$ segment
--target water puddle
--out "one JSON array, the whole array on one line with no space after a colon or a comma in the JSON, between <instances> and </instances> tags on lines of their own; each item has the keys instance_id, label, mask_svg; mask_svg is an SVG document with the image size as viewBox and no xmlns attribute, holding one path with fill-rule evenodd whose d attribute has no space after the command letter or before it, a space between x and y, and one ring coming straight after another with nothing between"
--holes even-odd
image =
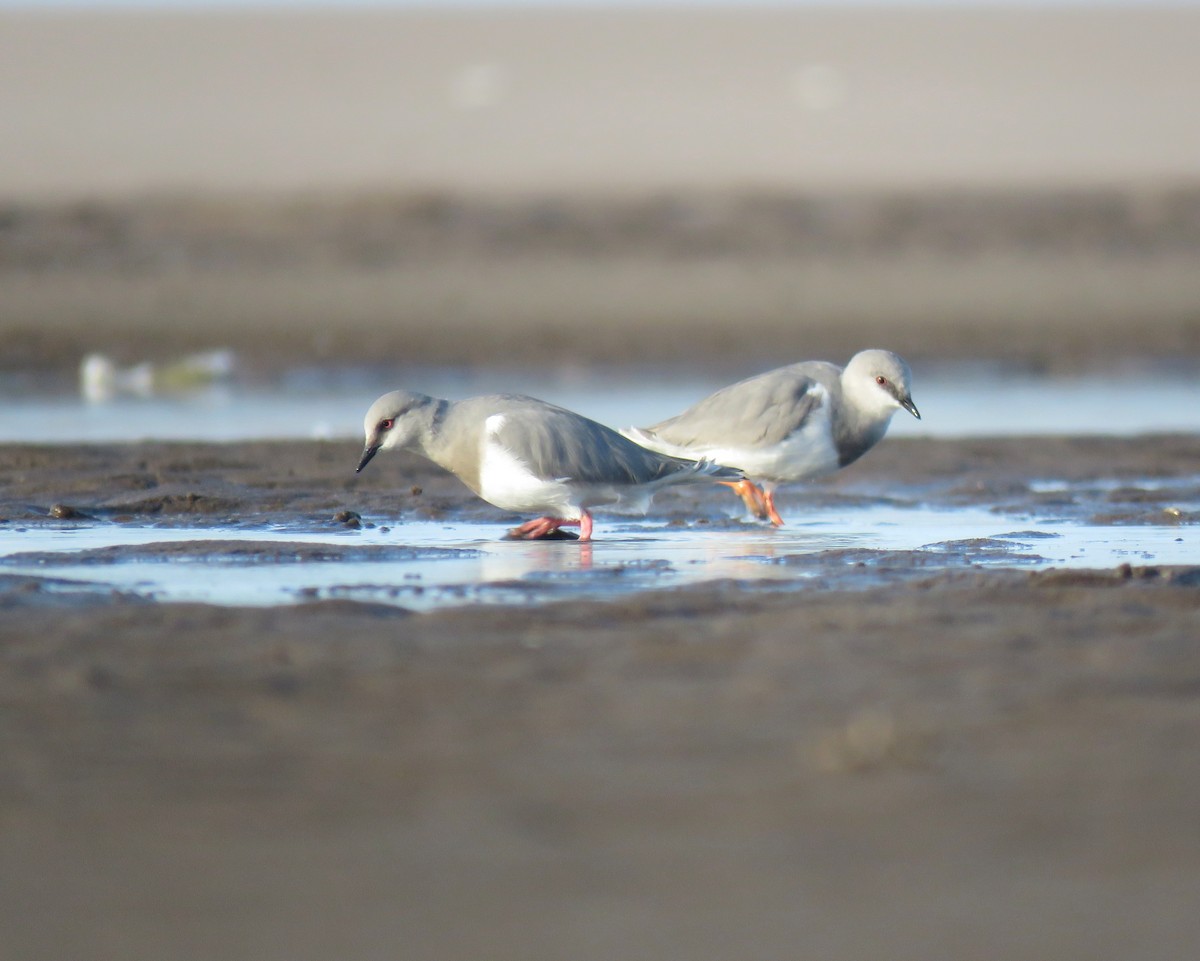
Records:
<instances>
[{"instance_id":1,"label":"water puddle","mask_svg":"<svg viewBox=\"0 0 1200 961\"><path fill-rule=\"evenodd\" d=\"M39 393L22 384L0 382L0 442L77 443L82 438L97 443L150 439L224 442L268 438L348 438L360 436L362 417L373 398L399 385L449 398L504 391L527 393L567 407L612 426L645 425L673 415L732 379L680 374L651 375L624 370L472 371L451 369L403 371L329 369L294 372L271 382L236 381L201 390L139 397L123 396L91 404L75 393ZM1055 379L995 371L948 368L917 372L914 393L924 420L897 415L890 430L892 436L972 437L1071 434L1129 435L1153 432L1200 432L1200 396L1193 377L1170 374L1064 378Z\"/></svg>"},{"instance_id":2,"label":"water puddle","mask_svg":"<svg viewBox=\"0 0 1200 961\"><path fill-rule=\"evenodd\" d=\"M715 581L734 581L759 591L854 586L963 568L1110 568L1123 564L1200 564L1196 527L1176 524L1107 525L1000 513L989 509L867 503L807 509L805 521L777 531L740 521L679 526L653 520L633 522L603 518L593 542L506 542L502 524L422 522L329 531L284 527L253 529L152 527L99 523L43 523L0 528L0 577L34 580L44 591L66 594L118 591L157 601L191 601L231 605L277 605L332 598L392 603L418 611L472 604L536 604L565 599L599 599Z\"/></svg>"}]
</instances>

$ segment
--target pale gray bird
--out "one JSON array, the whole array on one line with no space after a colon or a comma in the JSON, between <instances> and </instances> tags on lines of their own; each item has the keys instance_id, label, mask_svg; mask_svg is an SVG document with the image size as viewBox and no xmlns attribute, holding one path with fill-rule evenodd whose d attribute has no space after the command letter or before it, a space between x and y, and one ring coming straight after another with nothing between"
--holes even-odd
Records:
<instances>
[{"instance_id":1,"label":"pale gray bird","mask_svg":"<svg viewBox=\"0 0 1200 961\"><path fill-rule=\"evenodd\" d=\"M844 369L825 361L806 361L768 371L717 391L680 414L647 428L630 428L621 432L645 447L670 456L701 458L744 471L746 477L739 481L721 481L734 489L755 516L783 525L774 503L775 486L828 474L855 461L883 437L894 413L901 408L921 419L911 396L911 371L903 359L891 351L872 349L857 353Z\"/></svg>"},{"instance_id":2,"label":"pale gray bird","mask_svg":"<svg viewBox=\"0 0 1200 961\"><path fill-rule=\"evenodd\" d=\"M591 507L618 504L643 512L657 489L682 482L741 479L741 471L694 458L662 455L635 444L609 428L573 412L530 397L506 394L479 396L456 402L402 390L384 394L372 404L364 419L365 448L357 468L360 472L379 450L400 449L417 452L455 475L482 499L505 510L543 515L512 530L511 535L525 540L547 537L565 525L580 525L580 540L589 541L593 530Z\"/></svg>"}]
</instances>

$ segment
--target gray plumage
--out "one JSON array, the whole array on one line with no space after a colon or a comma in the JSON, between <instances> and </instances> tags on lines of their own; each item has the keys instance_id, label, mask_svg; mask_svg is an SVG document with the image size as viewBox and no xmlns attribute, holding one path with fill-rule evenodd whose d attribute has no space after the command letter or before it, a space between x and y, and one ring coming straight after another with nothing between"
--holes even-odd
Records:
<instances>
[{"instance_id":1,"label":"gray plumage","mask_svg":"<svg viewBox=\"0 0 1200 961\"><path fill-rule=\"evenodd\" d=\"M534 398L512 394L485 395L454 402L408 391L395 391L378 398L364 418L365 448L359 471L381 449L405 449L420 453L457 476L480 497L506 510L543 512L551 520L573 522L582 520L590 507L621 502L634 507L643 506L658 487L707 479L740 479L741 471L694 458L665 455L648 450L593 420ZM591 530L589 516L584 531Z\"/></svg>"},{"instance_id":2,"label":"gray plumage","mask_svg":"<svg viewBox=\"0 0 1200 961\"><path fill-rule=\"evenodd\" d=\"M838 368L823 362L803 362L756 376L718 390L681 413L647 428L644 432L683 449L735 445L751 448L777 445L799 430L822 405L825 399L816 388L823 385L828 390L836 390Z\"/></svg>"},{"instance_id":3,"label":"gray plumage","mask_svg":"<svg viewBox=\"0 0 1200 961\"><path fill-rule=\"evenodd\" d=\"M622 433L650 449L674 456L706 458L744 471L748 479L761 481L767 494L753 511L780 524L770 492L775 485L824 475L852 463L882 439L894 413L901 408L921 417L911 397L911 372L903 359L888 350L866 350L855 355L844 369L823 361L806 361L778 368L720 389L683 412L647 428L629 428ZM741 493L754 487L744 482Z\"/></svg>"}]
</instances>

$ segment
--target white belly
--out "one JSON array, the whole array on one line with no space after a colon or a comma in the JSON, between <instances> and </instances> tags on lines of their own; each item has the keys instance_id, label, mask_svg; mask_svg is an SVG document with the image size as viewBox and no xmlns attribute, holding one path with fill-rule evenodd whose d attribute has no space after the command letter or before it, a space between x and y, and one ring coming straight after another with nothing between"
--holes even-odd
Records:
<instances>
[{"instance_id":1,"label":"white belly","mask_svg":"<svg viewBox=\"0 0 1200 961\"><path fill-rule=\"evenodd\" d=\"M490 503L505 510L521 513L541 513L564 519L578 520L582 512L566 478L540 478L517 456L494 440L494 434L501 422L493 424L495 418L490 418L484 433L480 471L480 496Z\"/></svg>"},{"instance_id":2,"label":"white belly","mask_svg":"<svg viewBox=\"0 0 1200 961\"><path fill-rule=\"evenodd\" d=\"M777 483L792 482L812 478L836 471L839 465L838 455L826 423L820 417L815 419L777 445L762 447L727 447L705 451L705 456L723 465L741 468L750 478Z\"/></svg>"},{"instance_id":3,"label":"white belly","mask_svg":"<svg viewBox=\"0 0 1200 961\"><path fill-rule=\"evenodd\" d=\"M809 418L803 426L779 444L766 446L702 445L687 447L669 443L635 428L621 431L639 444L668 455L690 458L704 458L718 464L743 470L750 479L774 484L798 481L832 473L839 468L839 457L830 432L828 419L822 411Z\"/></svg>"}]
</instances>

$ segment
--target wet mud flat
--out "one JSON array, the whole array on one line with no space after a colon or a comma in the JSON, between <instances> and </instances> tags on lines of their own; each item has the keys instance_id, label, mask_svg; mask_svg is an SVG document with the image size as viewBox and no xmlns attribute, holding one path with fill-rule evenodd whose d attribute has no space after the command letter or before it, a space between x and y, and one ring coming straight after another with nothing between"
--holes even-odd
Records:
<instances>
[{"instance_id":1,"label":"wet mud flat","mask_svg":"<svg viewBox=\"0 0 1200 961\"><path fill-rule=\"evenodd\" d=\"M1178 186L779 190L692 189L478 194L451 190L182 195L32 202L0 199L0 281L4 282L6 338L0 376L69 379L86 353L99 350L127 364L217 348L233 349L248 368L275 370L318 363L477 366L667 365L714 369L731 379L791 359L827 357L841 362L863 346L887 346L913 363L986 358L1023 369L1074 372L1132 365L1172 365L1200 354L1200 281L1194 267L1200 246L1200 188L1188 181Z\"/></svg>"},{"instance_id":2,"label":"wet mud flat","mask_svg":"<svg viewBox=\"0 0 1200 961\"><path fill-rule=\"evenodd\" d=\"M794 956L799 944L824 957L966 957L982 949L999 958L1160 958L1200 941L1200 827L1193 804L1200 785L1200 565L1144 559L1092 568L988 561L994 546L954 544L964 563L931 563L928 551L852 548L794 552L808 578L784 591L739 578L534 604L462 604L419 614L399 602L323 595L265 607L156 602L134 592L52 590L53 562L36 576L0 569L1 861L6 879L2 924L13 956L548 958ZM207 538L92 551L94 567L141 561L185 567L192 555L239 565L349 563L363 550L384 566L403 558L405 525L468 524L501 534L508 520L423 463L398 456L355 478L352 443L7 447L0 451L0 526L35 531L48 524L208 531ZM1003 551L1047 554L1034 532L1052 521L1110 527L1115 533L1169 529L1187 546L1200 504L1200 443L1180 437L951 441L892 439L834 481L780 498L788 521L894 501L997 515L999 529L1026 537ZM661 499L646 521L602 520L593 550L634 537L626 524L657 525L657 537L737 534L743 524L721 491ZM281 546L261 534L281 526L309 547ZM380 543L354 542L371 525L391 527ZM584 544L539 545L576 556Z\"/></svg>"}]
</instances>

